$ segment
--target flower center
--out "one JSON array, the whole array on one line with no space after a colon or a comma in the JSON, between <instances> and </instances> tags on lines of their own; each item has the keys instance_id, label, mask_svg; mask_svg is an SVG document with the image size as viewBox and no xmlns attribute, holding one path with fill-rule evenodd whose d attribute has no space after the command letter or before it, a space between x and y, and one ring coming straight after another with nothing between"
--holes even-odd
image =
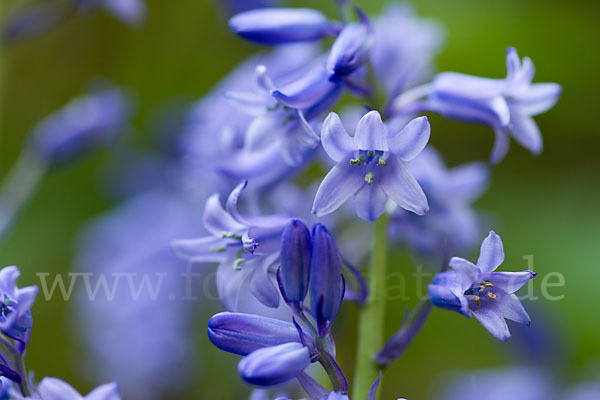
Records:
<instances>
[{"instance_id":1,"label":"flower center","mask_svg":"<svg viewBox=\"0 0 600 400\"><path fill-rule=\"evenodd\" d=\"M384 157L384 152L377 150L359 150L357 153L356 158L350 159L350 164L354 166L375 166L386 167L387 163ZM373 183L374 171L370 170L365 175L365 182L370 185Z\"/></svg>"},{"instance_id":2,"label":"flower center","mask_svg":"<svg viewBox=\"0 0 600 400\"><path fill-rule=\"evenodd\" d=\"M475 285L465 291L464 294L468 299L475 302L478 307L481 306L482 297L486 296L490 299L494 299L498 296L490 290L495 287L490 281L486 280Z\"/></svg>"},{"instance_id":3,"label":"flower center","mask_svg":"<svg viewBox=\"0 0 600 400\"><path fill-rule=\"evenodd\" d=\"M10 298L5 295L4 300L0 305L0 320L3 321L12 313L15 311L14 307L14 303Z\"/></svg>"}]
</instances>

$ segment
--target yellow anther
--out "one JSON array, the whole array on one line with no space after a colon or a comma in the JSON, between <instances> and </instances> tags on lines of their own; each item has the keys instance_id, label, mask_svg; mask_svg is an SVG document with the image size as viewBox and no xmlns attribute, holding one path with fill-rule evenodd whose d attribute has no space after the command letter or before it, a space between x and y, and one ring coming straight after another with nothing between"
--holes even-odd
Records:
<instances>
[{"instance_id":1,"label":"yellow anther","mask_svg":"<svg viewBox=\"0 0 600 400\"><path fill-rule=\"evenodd\" d=\"M481 306L480 297L478 296L474 296L474 298L476 302L477 306Z\"/></svg>"},{"instance_id":2,"label":"yellow anther","mask_svg":"<svg viewBox=\"0 0 600 400\"><path fill-rule=\"evenodd\" d=\"M487 294L489 298L494 299L498 296L497 295L491 292L488 292Z\"/></svg>"},{"instance_id":3,"label":"yellow anther","mask_svg":"<svg viewBox=\"0 0 600 400\"><path fill-rule=\"evenodd\" d=\"M492 288L495 286L489 281L483 281L485 282L480 282L479 285L483 287Z\"/></svg>"}]
</instances>

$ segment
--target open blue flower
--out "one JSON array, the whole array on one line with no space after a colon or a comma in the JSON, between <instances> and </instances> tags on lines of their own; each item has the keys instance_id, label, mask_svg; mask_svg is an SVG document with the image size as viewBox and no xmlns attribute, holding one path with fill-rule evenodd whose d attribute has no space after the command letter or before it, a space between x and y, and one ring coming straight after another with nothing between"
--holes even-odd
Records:
<instances>
[{"instance_id":1,"label":"open blue flower","mask_svg":"<svg viewBox=\"0 0 600 400\"><path fill-rule=\"evenodd\" d=\"M30 286L22 288L17 288L16 281L20 274L18 268L14 266L8 266L0 270L0 331L14 340L18 344L16 347L19 351L24 352L26 346L29 341L31 329L33 325L33 321L30 310L35 300L38 290L37 286Z\"/></svg>"},{"instance_id":2,"label":"open blue flower","mask_svg":"<svg viewBox=\"0 0 600 400\"><path fill-rule=\"evenodd\" d=\"M449 261L452 269L436 276L428 289L432 303L438 307L455 311L469 318L473 316L496 338L500 340L506 340L510 338L510 333L505 318L524 324L530 324L530 318L517 297L514 293L537 275L533 272L528 270L517 272L496 272L497 267L504 261L504 251L501 239L494 231L491 231L482 244L478 261L474 264L462 258L454 257Z\"/></svg>"},{"instance_id":3,"label":"open blue flower","mask_svg":"<svg viewBox=\"0 0 600 400\"><path fill-rule=\"evenodd\" d=\"M242 215L238 209L238 199L248 183L244 181L237 186L228 197L225 210L220 203L218 194L213 195L207 200L203 218L205 228L209 231L210 236L186 240L178 240L173 243L174 251L181 257L195 263L219 263L217 274L217 286L221 300L229 311L240 311L240 291L247 285L258 300L268 307L277 308L280 300L280 295L273 282L271 271L279 257L279 248L281 235L290 218L278 215L254 217Z\"/></svg>"},{"instance_id":4,"label":"open blue flower","mask_svg":"<svg viewBox=\"0 0 600 400\"><path fill-rule=\"evenodd\" d=\"M487 125L494 129L496 136L491 158L492 163L500 162L507 153L509 144L508 133L518 142L534 154L540 153L542 149L542 136L532 116L542 113L554 106L561 92L560 85L553 83L531 83L535 72L533 62L527 57L520 60L516 50L511 47L506 50L507 75L505 79L492 79L451 72L440 73L431 84L426 107L449 118Z\"/></svg>"},{"instance_id":5,"label":"open blue flower","mask_svg":"<svg viewBox=\"0 0 600 400\"><path fill-rule=\"evenodd\" d=\"M401 207L420 215L426 213L429 207L425 195L417 182L406 169L404 162L409 161L416 157L426 145L430 136L430 127L426 116L413 119L401 132L389 133L377 111L371 111L363 116L357 126L354 138L347 133L338 115L331 112L322 126L322 141L325 151L337 164L326 176L319 187L313 205L312 212L319 216L326 215L334 211L353 195L358 216L369 221L374 221L384 212L386 200L389 198Z\"/></svg>"}]
</instances>

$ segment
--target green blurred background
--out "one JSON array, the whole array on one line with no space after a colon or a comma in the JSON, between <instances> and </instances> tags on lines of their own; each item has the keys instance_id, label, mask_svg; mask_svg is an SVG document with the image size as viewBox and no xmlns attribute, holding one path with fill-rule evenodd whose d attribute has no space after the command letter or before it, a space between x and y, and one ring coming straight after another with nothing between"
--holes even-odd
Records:
<instances>
[{"instance_id":1,"label":"green blurred background","mask_svg":"<svg viewBox=\"0 0 600 400\"><path fill-rule=\"evenodd\" d=\"M507 269L520 269L527 266L523 256L534 255L534 268L541 276L535 281L536 295L543 275L556 271L563 273L567 285L549 293L565 296L563 300L543 303L567 346L566 379L575 380L600 356L600 319L598 247L600 240L600 175L598 112L600 57L600 3L587 1L517 0L492 1L470 0L416 0L412 2L420 16L437 19L446 29L446 44L438 60L439 68L492 77L504 77L504 50L509 44L533 59L538 71L534 80L559 82L564 92L556 108L536 118L545 139L544 154L535 158L513 142L507 159L494 169L491 188L478 203L478 208L490 212L505 243ZM17 157L28 131L41 119L84 90L91 77L105 77L132 90L137 94L136 142L147 144L148 121L168 99L181 98L192 100L207 92L220 77L258 48L243 42L228 31L217 1L187 0L148 0L148 19L142 27L132 30L104 13L72 19L40 38L2 49L1 68L6 77L2 88L0 136L0 176L4 176ZM35 271L59 272L71 270L75 235L87 220L112 206L99 184L100 173L111 155L98 153L76 164L53 171L44 181L37 195L0 248L0 265L17 265L22 269L21 285L37 283ZM505 348L473 321L436 309L420 335L402 359L390 367L382 398L425 399L432 381L442 372L510 363ZM35 328L27 360L37 376L54 375L74 383L82 392L101 382L86 381L78 372L76 359L86 361L85 350L74 344L78 333L68 303L39 299L34 308ZM222 354L211 347L202 333L197 339L204 351L198 355L199 373L186 398L244 398L247 392L234 372L237 357ZM433 143L451 164L488 157L494 135L489 128L449 122L433 116ZM336 329L344 333L337 350L344 370L352 372L354 353L356 308L348 305ZM389 306L387 326L390 335L400 322L405 304L396 301ZM291 3L321 9L334 17L333 1L316 0ZM412 263L407 256L396 250L392 262L394 269ZM357 2L369 13L379 12L383 0Z\"/></svg>"}]
</instances>

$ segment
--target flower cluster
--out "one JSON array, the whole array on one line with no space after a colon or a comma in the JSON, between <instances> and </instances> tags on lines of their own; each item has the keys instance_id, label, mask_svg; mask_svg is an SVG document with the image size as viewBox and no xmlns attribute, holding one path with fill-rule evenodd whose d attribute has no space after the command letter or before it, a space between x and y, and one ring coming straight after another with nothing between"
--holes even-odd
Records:
<instances>
[{"instance_id":1,"label":"flower cluster","mask_svg":"<svg viewBox=\"0 0 600 400\"><path fill-rule=\"evenodd\" d=\"M68 163L99 145L113 144L126 156L111 189L124 198L118 207L86 228L78 247L77 266L84 271L115 274L148 271L164 273L173 298L160 302L151 296L127 302L126 294L116 293L120 306L101 301L79 305L98 372L109 380L120 377L125 393L148 400L170 394L190 377L175 370L188 362L192 307L175 301L182 261L204 273L216 264L216 288L224 310L208 320L208 338L219 349L242 356L237 369L243 381L262 388L252 398L269 398L266 389L297 381L311 400L347 400L351 388L338 360L332 327L346 299L357 303L361 314L353 399L375 400L383 367L399 358L419 332L435 306L477 319L497 340L511 337L505 319L528 325L531 319L514 293L537 275L533 271L497 272L504 259L503 241L492 230L484 241L476 264L452 255L464 254L481 238L485 223L472 204L488 185L488 166L478 161L447 168L441 155L429 144L432 128L425 112L433 112L449 119L491 126L496 136L491 161L496 164L507 155L510 136L536 155L542 150L542 135L532 117L553 107L561 91L559 84L533 83L534 63L508 48L506 79L488 79L448 71L432 76L432 61L443 39L438 24L418 18L407 6L393 5L374 18L340 0L338 21L315 9L261 7L265 2L227 2L228 10L241 10L229 19L230 30L245 40L271 49L246 60L173 122L155 154L139 154L116 140L126 128L131 109L128 96L114 86L79 98L41 122L33 131L24 154L0 195L0 239L48 167ZM0 362L4 398L113 400L120 398L115 384L102 385L84 398L63 381L45 377L36 387L22 363L32 329L31 308L37 289L15 287L18 270L9 266L0 272L2 355ZM406 315L398 331L385 341L384 298L387 243L401 244L443 267L428 287L428 295ZM64 13L104 7L128 23L138 23L145 13L140 0L87 0L37 5L53 11L42 13L36 8L7 22L5 36L17 40L40 33L61 21ZM320 364L331 382L316 381L313 364ZM371 268L356 268L372 253Z\"/></svg>"}]
</instances>

